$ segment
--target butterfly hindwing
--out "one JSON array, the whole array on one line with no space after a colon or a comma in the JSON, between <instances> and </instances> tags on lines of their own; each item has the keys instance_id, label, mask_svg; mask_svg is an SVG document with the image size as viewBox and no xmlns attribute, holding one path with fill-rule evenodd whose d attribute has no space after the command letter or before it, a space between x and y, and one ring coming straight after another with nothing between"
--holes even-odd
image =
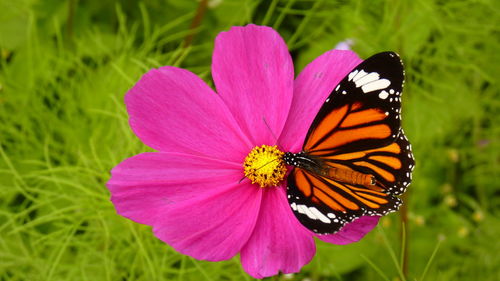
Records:
<instances>
[{"instance_id":1,"label":"butterfly hindwing","mask_svg":"<svg viewBox=\"0 0 500 281\"><path fill-rule=\"evenodd\" d=\"M401 167L393 172L395 177L395 181L385 183L386 188L386 192L395 195L400 195L404 193L412 180L412 173L415 166L415 162L413 154L411 145L408 140L402 129L400 129L400 133L395 143L401 148L400 152L397 157L401 163Z\"/></svg>"},{"instance_id":2,"label":"butterfly hindwing","mask_svg":"<svg viewBox=\"0 0 500 281\"><path fill-rule=\"evenodd\" d=\"M376 148L351 152L345 152L340 150L332 152L315 153L311 153L312 156L321 158L323 162L331 167L349 169L371 175L375 177L377 182L376 186L393 195L402 195L411 181L411 176L415 163L411 149L411 146L406 137L402 129L400 129L396 140L388 145Z\"/></svg>"},{"instance_id":3,"label":"butterfly hindwing","mask_svg":"<svg viewBox=\"0 0 500 281\"><path fill-rule=\"evenodd\" d=\"M375 190L371 190L362 186L350 185L338 182L316 175L312 174L305 170L296 167L289 176L287 191L289 203L297 219L306 227L316 233L321 234L329 234L334 233L341 229L344 225L364 215L383 215L397 210L401 203L400 199L384 192Z\"/></svg>"}]
</instances>

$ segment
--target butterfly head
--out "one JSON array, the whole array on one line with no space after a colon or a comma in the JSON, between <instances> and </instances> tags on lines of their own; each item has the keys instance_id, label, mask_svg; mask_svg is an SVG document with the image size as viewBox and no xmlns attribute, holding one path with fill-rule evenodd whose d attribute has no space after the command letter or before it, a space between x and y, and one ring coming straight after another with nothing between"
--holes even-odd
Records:
<instances>
[{"instance_id":1,"label":"butterfly head","mask_svg":"<svg viewBox=\"0 0 500 281\"><path fill-rule=\"evenodd\" d=\"M286 165L302 168L310 170L316 170L322 166L322 163L315 158L309 155L305 152L294 153L290 152L286 152L283 156L283 160Z\"/></svg>"},{"instance_id":2,"label":"butterfly head","mask_svg":"<svg viewBox=\"0 0 500 281\"><path fill-rule=\"evenodd\" d=\"M285 163L286 164L292 166L296 166L294 163L296 158L294 153L289 152L285 152L283 156L283 160Z\"/></svg>"}]
</instances>

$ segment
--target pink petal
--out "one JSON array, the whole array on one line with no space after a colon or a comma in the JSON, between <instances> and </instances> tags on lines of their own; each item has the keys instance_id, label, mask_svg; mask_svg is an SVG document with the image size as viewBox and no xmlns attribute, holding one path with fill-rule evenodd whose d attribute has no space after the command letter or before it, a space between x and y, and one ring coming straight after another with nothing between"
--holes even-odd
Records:
<instances>
[{"instance_id":1,"label":"pink petal","mask_svg":"<svg viewBox=\"0 0 500 281\"><path fill-rule=\"evenodd\" d=\"M294 73L292 60L285 43L278 33L270 27L251 25L243 27L232 27L229 31L220 33L216 39L213 56L212 75L218 92L236 118L243 131L249 136L256 145L276 143L276 138L281 132L287 117L293 93L293 79ZM270 127L266 126L266 121Z\"/></svg>"},{"instance_id":2,"label":"pink petal","mask_svg":"<svg viewBox=\"0 0 500 281\"><path fill-rule=\"evenodd\" d=\"M295 217L288 205L285 193L283 188L267 188L262 190L263 194L262 204L256 227L250 239L241 252L241 263L246 272L256 278L261 278L278 274L279 271L286 273L292 273L297 272L306 264L311 260L315 252L315 246L312 234L301 225Z\"/></svg>"},{"instance_id":3,"label":"pink petal","mask_svg":"<svg viewBox=\"0 0 500 281\"><path fill-rule=\"evenodd\" d=\"M239 165L209 158L177 153L144 153L125 160L112 170L112 177L107 184L112 196L112 200L118 213L123 216L140 223L152 225L156 236L180 252L198 259L214 261L229 259L239 252L249 238L255 226L261 200L260 187L239 182L242 175L242 169Z\"/></svg>"},{"instance_id":4,"label":"pink petal","mask_svg":"<svg viewBox=\"0 0 500 281\"><path fill-rule=\"evenodd\" d=\"M363 216L346 225L338 232L334 234L328 235L316 235L321 240L330 243L339 245L343 245L348 244L359 241L361 239L377 225L380 217L378 216Z\"/></svg>"},{"instance_id":5,"label":"pink petal","mask_svg":"<svg viewBox=\"0 0 500 281\"><path fill-rule=\"evenodd\" d=\"M301 150L306 135L311 124L323 103L339 82L356 66L362 61L354 52L342 50L333 50L325 53L317 58L307 66L300 74L295 81L294 88L294 94L289 116L282 133L280 140L281 145L291 152L297 152Z\"/></svg>"},{"instance_id":6,"label":"pink petal","mask_svg":"<svg viewBox=\"0 0 500 281\"><path fill-rule=\"evenodd\" d=\"M234 118L218 95L197 76L186 70L168 66L152 70L145 74L127 94L125 100L130 118L130 125L137 136L147 145L157 150L167 152L180 152L192 154L203 155L235 162L242 163L243 159L253 146L240 130Z\"/></svg>"}]
</instances>

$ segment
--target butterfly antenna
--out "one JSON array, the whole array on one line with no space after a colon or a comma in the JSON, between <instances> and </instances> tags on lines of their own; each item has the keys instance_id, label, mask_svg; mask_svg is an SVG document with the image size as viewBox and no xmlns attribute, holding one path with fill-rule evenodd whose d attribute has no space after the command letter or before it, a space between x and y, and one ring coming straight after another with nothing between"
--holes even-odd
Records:
<instances>
[{"instance_id":1,"label":"butterfly antenna","mask_svg":"<svg viewBox=\"0 0 500 281\"><path fill-rule=\"evenodd\" d=\"M262 117L264 123L271 134L273 136L275 140L275 144L278 146L279 150L284 151L284 149L278 145L278 138L274 133L267 122L264 116L263 119Z\"/></svg>"},{"instance_id":2,"label":"butterfly antenna","mask_svg":"<svg viewBox=\"0 0 500 281\"><path fill-rule=\"evenodd\" d=\"M241 178L238 183L239 184L247 177L245 176Z\"/></svg>"},{"instance_id":3,"label":"butterfly antenna","mask_svg":"<svg viewBox=\"0 0 500 281\"><path fill-rule=\"evenodd\" d=\"M262 117L263 121L267 128L274 138L276 143L277 143L278 139L277 137L272 130L266 120L264 116L263 119Z\"/></svg>"}]
</instances>

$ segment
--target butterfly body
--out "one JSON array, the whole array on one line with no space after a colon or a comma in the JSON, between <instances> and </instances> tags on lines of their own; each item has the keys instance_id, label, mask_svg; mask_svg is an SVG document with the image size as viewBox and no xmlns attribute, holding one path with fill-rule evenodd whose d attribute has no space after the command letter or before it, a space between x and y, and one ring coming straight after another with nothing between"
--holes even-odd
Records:
<instances>
[{"instance_id":1,"label":"butterfly body","mask_svg":"<svg viewBox=\"0 0 500 281\"><path fill-rule=\"evenodd\" d=\"M286 152L283 158L285 164L306 170L311 173L327 178L349 184L368 186L375 185L376 181L374 176L370 174L366 174L352 170L339 168L331 167L321 161L321 159L309 155L305 152L296 153Z\"/></svg>"},{"instance_id":2,"label":"butterfly body","mask_svg":"<svg viewBox=\"0 0 500 281\"><path fill-rule=\"evenodd\" d=\"M287 184L287 195L290 206L297 219L307 228L319 234L329 234L337 232L346 224L362 216L382 216L397 210L402 202L397 196L402 194L411 181L411 173L415 164L410 145L401 127L401 98L404 76L403 66L398 55L392 52L384 52L372 56L353 69L334 89L321 107L308 132L301 152L297 153L286 152L283 158L284 162L293 168L288 177Z\"/></svg>"}]
</instances>

